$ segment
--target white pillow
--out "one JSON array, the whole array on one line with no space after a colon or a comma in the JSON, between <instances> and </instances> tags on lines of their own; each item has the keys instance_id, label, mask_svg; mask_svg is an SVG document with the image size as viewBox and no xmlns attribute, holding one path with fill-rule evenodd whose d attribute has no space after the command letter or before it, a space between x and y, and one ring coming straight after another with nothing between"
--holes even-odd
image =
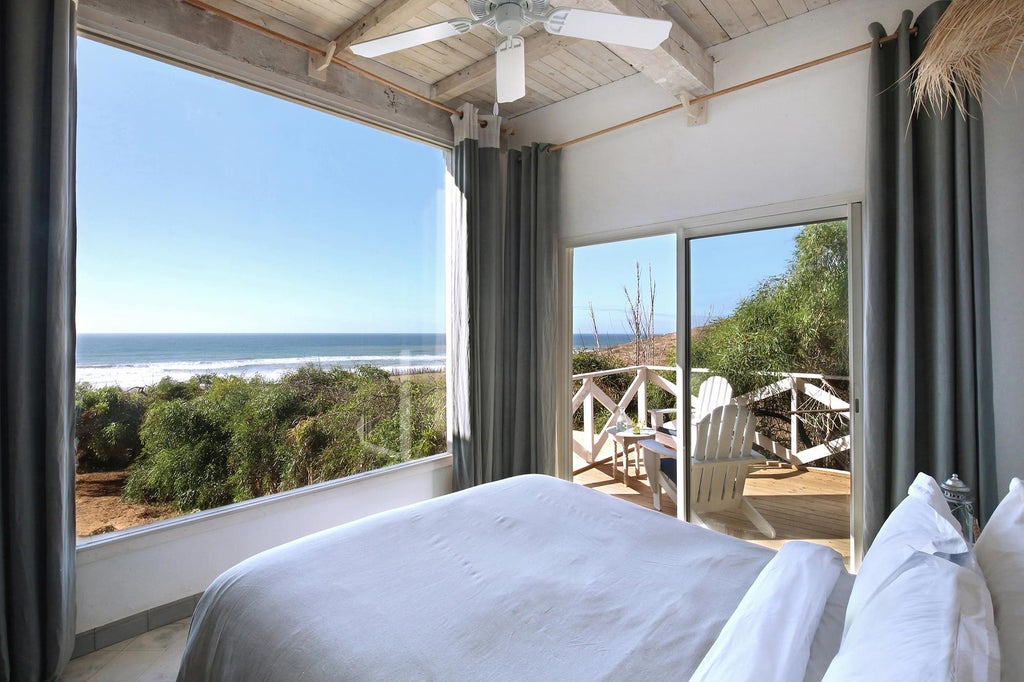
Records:
<instances>
[{"instance_id":1,"label":"white pillow","mask_svg":"<svg viewBox=\"0 0 1024 682\"><path fill-rule=\"evenodd\" d=\"M937 554L949 560L969 567L977 571L976 564L969 547L951 514L944 514L931 504L912 494L901 502L886 520L865 556L854 583L847 608L844 632L848 632L859 613L872 596L914 552Z\"/></svg>"},{"instance_id":2,"label":"white pillow","mask_svg":"<svg viewBox=\"0 0 1024 682\"><path fill-rule=\"evenodd\" d=\"M839 652L832 662L824 678L825 682L846 682L859 680L905 682L920 680L958 680L964 682L996 682L999 678L999 646L993 618L992 605L983 577L977 572L924 552L913 552L875 592L845 635Z\"/></svg>"},{"instance_id":3,"label":"white pillow","mask_svg":"<svg viewBox=\"0 0 1024 682\"><path fill-rule=\"evenodd\" d=\"M811 646L810 654L803 682L821 682L829 665L839 650L843 634L846 610L855 577L842 570L827 601Z\"/></svg>"},{"instance_id":4,"label":"white pillow","mask_svg":"<svg viewBox=\"0 0 1024 682\"><path fill-rule=\"evenodd\" d=\"M804 680L813 641L828 600L844 570L841 556L831 548L797 541L786 543L762 570L726 623L718 637L693 674L689 681L714 682L725 680L732 682L800 682Z\"/></svg>"},{"instance_id":5,"label":"white pillow","mask_svg":"<svg viewBox=\"0 0 1024 682\"><path fill-rule=\"evenodd\" d=\"M976 543L974 550L992 597L1003 662L1004 680L1019 679L1009 675L1024 675L1024 483L1018 478L1014 478L1010 484L1009 493L998 506Z\"/></svg>"}]
</instances>

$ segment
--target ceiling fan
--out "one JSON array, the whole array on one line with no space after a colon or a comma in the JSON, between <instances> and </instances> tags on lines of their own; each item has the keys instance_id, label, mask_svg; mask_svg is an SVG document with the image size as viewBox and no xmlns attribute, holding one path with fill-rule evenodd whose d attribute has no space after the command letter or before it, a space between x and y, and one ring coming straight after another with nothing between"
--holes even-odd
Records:
<instances>
[{"instance_id":1,"label":"ceiling fan","mask_svg":"<svg viewBox=\"0 0 1024 682\"><path fill-rule=\"evenodd\" d=\"M525 96L526 86L524 39L518 34L525 26L541 22L548 33L652 50L668 36L671 26L669 21L570 8L548 6L548 0L467 0L472 18L458 18L351 45L350 49L357 55L370 58L462 34L479 25L489 26L503 36L496 45L497 102L511 102Z\"/></svg>"}]
</instances>

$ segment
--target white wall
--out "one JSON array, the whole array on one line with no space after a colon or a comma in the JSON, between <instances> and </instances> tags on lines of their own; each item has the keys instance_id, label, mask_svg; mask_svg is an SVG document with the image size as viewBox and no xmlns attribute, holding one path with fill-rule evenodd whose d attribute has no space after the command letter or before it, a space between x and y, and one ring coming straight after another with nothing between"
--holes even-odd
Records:
<instances>
[{"instance_id":1,"label":"white wall","mask_svg":"<svg viewBox=\"0 0 1024 682\"><path fill-rule=\"evenodd\" d=\"M576 236L816 197L863 192L864 177L865 97L867 89L867 53L865 52L709 102L708 124L687 128L684 113L672 113L563 150L563 236ZM868 24L879 19L890 33L898 24L902 7L920 12L931 0L844 0L716 47L715 88L720 89L869 41ZM513 120L513 145L534 140L560 142L676 103L673 99L642 76L635 76Z\"/></svg>"},{"instance_id":2,"label":"white wall","mask_svg":"<svg viewBox=\"0 0 1024 682\"><path fill-rule=\"evenodd\" d=\"M451 492L451 455L439 455L380 470L195 515L80 543L77 553L77 634L200 593L223 571L242 560L264 550L320 530L363 517Z\"/></svg>"},{"instance_id":3,"label":"white wall","mask_svg":"<svg viewBox=\"0 0 1024 682\"><path fill-rule=\"evenodd\" d=\"M997 467L1000 491L1004 495L1011 476L1024 477L1024 318L1024 172L1024 73L1018 72L1014 81L1006 87L1006 70L995 69L990 78L983 111L985 119L987 196L992 303L993 389L995 405Z\"/></svg>"},{"instance_id":4,"label":"white wall","mask_svg":"<svg viewBox=\"0 0 1024 682\"><path fill-rule=\"evenodd\" d=\"M663 223L681 225L696 217L823 197L863 195L865 172L865 134L868 52L864 52L711 101L706 125L687 128L683 113L672 113L564 149L562 237L600 239L602 234ZM1024 306L1020 301L1024 285L1024 77L1018 75L1015 85L985 100L985 117L992 290L993 341L999 484L1004 491L1011 475L1024 476ZM920 13L933 0L844 0L713 48L717 90L867 42L869 23L879 20L891 34L904 8ZM534 141L562 142L677 103L663 91L639 74L512 120L512 146ZM1002 91L1006 73L991 77L991 91Z\"/></svg>"}]
</instances>

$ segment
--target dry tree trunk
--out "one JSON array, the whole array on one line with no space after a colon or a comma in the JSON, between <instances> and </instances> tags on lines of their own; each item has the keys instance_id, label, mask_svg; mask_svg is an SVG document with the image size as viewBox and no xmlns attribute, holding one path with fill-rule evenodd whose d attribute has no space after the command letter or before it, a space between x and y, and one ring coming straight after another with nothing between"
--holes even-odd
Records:
<instances>
[{"instance_id":1,"label":"dry tree trunk","mask_svg":"<svg viewBox=\"0 0 1024 682\"><path fill-rule=\"evenodd\" d=\"M634 296L627 287L623 287L628 306L627 313L627 322L629 330L633 337L634 359L634 364L638 365L645 364L653 357L653 336L656 287L650 265L648 272L649 303L644 301L642 286L642 272L640 264L635 262L636 287Z\"/></svg>"},{"instance_id":2,"label":"dry tree trunk","mask_svg":"<svg viewBox=\"0 0 1024 682\"><path fill-rule=\"evenodd\" d=\"M645 347L645 363L653 360L654 352L654 344L653 340L654 334L654 322L655 304L656 284L653 278L652 268L649 263L648 270L649 306L646 318L646 327L645 332L646 336Z\"/></svg>"}]
</instances>

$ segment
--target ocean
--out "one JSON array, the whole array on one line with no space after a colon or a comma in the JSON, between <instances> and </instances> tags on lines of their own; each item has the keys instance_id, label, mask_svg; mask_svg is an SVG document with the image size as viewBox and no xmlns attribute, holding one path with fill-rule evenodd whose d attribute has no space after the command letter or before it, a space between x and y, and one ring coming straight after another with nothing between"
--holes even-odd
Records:
<instances>
[{"instance_id":1,"label":"ocean","mask_svg":"<svg viewBox=\"0 0 1024 682\"><path fill-rule=\"evenodd\" d=\"M422 371L443 371L445 366L445 334L357 334L79 334L77 340L76 381L87 382L95 386L116 385L126 388L154 384L164 377L183 380L197 374L260 376L267 379L278 379L284 374L309 364L324 368L372 365L394 373ZM631 337L625 334L602 334L601 341L604 347L627 342ZM574 348L594 347L593 334L575 334Z\"/></svg>"},{"instance_id":2,"label":"ocean","mask_svg":"<svg viewBox=\"0 0 1024 682\"><path fill-rule=\"evenodd\" d=\"M76 380L96 385L118 385L125 388L152 384L167 376L181 381L197 374L260 376L272 380L309 363L322 368L340 367L353 368L362 365L373 365L391 372L442 371L445 365L445 338L443 334L79 334L77 339Z\"/></svg>"}]
</instances>

